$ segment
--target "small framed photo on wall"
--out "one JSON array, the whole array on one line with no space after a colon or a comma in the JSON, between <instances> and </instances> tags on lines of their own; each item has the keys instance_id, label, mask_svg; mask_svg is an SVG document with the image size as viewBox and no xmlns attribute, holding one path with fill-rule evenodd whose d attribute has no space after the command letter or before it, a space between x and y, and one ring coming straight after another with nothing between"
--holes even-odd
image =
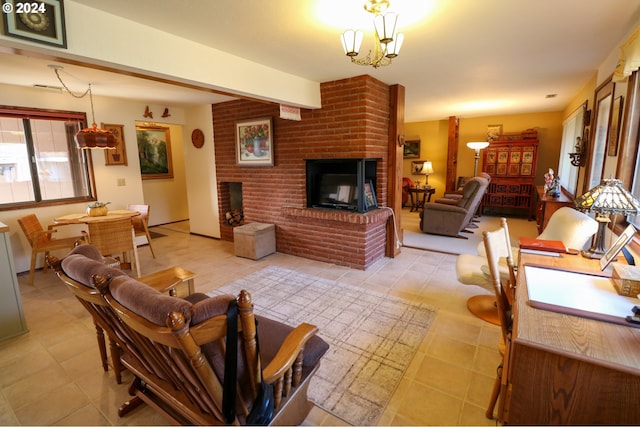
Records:
<instances>
[{"instance_id":1,"label":"small framed photo on wall","mask_svg":"<svg viewBox=\"0 0 640 427\"><path fill-rule=\"evenodd\" d=\"M420 158L420 140L406 140L403 149L403 158Z\"/></svg>"}]
</instances>

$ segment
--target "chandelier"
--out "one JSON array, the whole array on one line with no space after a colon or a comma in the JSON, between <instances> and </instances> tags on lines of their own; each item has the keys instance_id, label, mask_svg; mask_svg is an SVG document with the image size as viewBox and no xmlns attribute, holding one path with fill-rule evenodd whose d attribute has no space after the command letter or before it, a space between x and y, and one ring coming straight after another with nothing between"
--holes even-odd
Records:
<instances>
[{"instance_id":1,"label":"chandelier","mask_svg":"<svg viewBox=\"0 0 640 427\"><path fill-rule=\"evenodd\" d=\"M359 52L363 38L363 32L359 30L347 30L342 35L342 43L345 54L350 57L352 62L358 65L370 65L376 68L383 66L390 65L393 58L398 56L405 35L401 33L396 34L396 26L398 15L392 12L383 13L389 8L390 4L389 0L367 0L364 5L364 9L368 12L374 15L374 24L376 36L373 54L370 50L366 57L362 58L356 58Z\"/></svg>"},{"instance_id":2,"label":"chandelier","mask_svg":"<svg viewBox=\"0 0 640 427\"><path fill-rule=\"evenodd\" d=\"M53 69L59 81L68 93L75 98L82 98L89 94L92 118L92 128L84 128L78 131L75 136L76 146L81 149L87 149L96 148L107 149L116 148L117 144L117 140L114 133L109 130L98 128L95 119L93 102L91 88L91 84L89 83L88 88L82 95L75 95L63 82L58 71L64 68L62 66L52 65L48 66Z\"/></svg>"}]
</instances>

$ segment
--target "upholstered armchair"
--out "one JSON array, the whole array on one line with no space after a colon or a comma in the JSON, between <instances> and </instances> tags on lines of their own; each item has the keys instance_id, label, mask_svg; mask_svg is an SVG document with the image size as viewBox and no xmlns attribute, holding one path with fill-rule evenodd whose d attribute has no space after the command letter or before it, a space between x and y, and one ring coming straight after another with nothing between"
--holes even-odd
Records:
<instances>
[{"instance_id":1,"label":"upholstered armchair","mask_svg":"<svg viewBox=\"0 0 640 427\"><path fill-rule=\"evenodd\" d=\"M455 204L433 203L429 203L425 205L424 209L420 214L421 219L420 228L426 233L465 238L458 233L466 229L485 193L488 183L487 179L480 177L474 177L465 184L462 191L462 196Z\"/></svg>"},{"instance_id":2,"label":"upholstered armchair","mask_svg":"<svg viewBox=\"0 0 640 427\"><path fill-rule=\"evenodd\" d=\"M403 177L402 184L402 207L403 207L407 204L408 198L409 200L408 188L412 188L416 186L415 185L414 183L411 179L407 177Z\"/></svg>"}]
</instances>

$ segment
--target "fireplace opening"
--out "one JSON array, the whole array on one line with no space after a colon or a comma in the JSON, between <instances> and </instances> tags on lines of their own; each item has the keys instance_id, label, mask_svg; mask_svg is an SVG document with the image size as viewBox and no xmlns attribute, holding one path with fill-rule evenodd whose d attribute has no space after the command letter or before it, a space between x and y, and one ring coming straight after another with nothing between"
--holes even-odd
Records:
<instances>
[{"instance_id":1,"label":"fireplace opening","mask_svg":"<svg viewBox=\"0 0 640 427\"><path fill-rule=\"evenodd\" d=\"M306 161L306 177L307 207L339 209L363 213L378 207L375 195L377 159L313 159Z\"/></svg>"}]
</instances>

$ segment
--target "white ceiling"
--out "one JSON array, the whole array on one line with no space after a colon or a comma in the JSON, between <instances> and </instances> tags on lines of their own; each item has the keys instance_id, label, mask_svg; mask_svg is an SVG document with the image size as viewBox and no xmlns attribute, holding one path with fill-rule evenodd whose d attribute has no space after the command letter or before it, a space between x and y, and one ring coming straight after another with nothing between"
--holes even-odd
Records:
<instances>
[{"instance_id":1,"label":"white ceiling","mask_svg":"<svg viewBox=\"0 0 640 427\"><path fill-rule=\"evenodd\" d=\"M391 0L392 8L401 13L398 23L406 37L400 56L388 67L375 68L353 65L343 53L339 39L342 31L353 27L368 30L372 27L370 16L362 8L363 0L73 0L118 15L292 74L321 82L368 74L388 84L402 84L406 89L405 121L442 120L450 116L468 117L563 110L594 74L602 63L640 20L640 0ZM184 105L219 102L230 98L206 92L63 64L66 84L95 82L94 94ZM30 86L36 83L60 86L54 74L46 65L53 62L24 56L0 54L0 82ZM363 54L371 47L372 31L364 33ZM557 94L556 98L545 98L549 94Z\"/></svg>"}]
</instances>

